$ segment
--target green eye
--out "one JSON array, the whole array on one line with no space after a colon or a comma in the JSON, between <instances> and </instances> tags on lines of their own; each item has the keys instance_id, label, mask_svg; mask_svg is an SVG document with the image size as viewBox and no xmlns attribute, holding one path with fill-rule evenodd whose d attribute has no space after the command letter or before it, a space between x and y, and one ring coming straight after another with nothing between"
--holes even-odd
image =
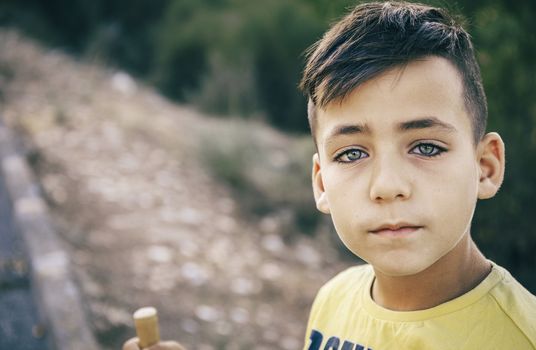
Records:
<instances>
[{"instance_id":1,"label":"green eye","mask_svg":"<svg viewBox=\"0 0 536 350\"><path fill-rule=\"evenodd\" d=\"M350 163L358 160L364 158L368 157L368 154L358 149L349 149L336 156L336 161L343 163Z\"/></svg>"},{"instance_id":2,"label":"green eye","mask_svg":"<svg viewBox=\"0 0 536 350\"><path fill-rule=\"evenodd\" d=\"M429 155L433 154L436 149L434 146L427 144L423 144L425 145L419 145L419 150L422 154Z\"/></svg>"},{"instance_id":3,"label":"green eye","mask_svg":"<svg viewBox=\"0 0 536 350\"><path fill-rule=\"evenodd\" d=\"M352 150L347 153L346 156L349 160L356 160L361 158L362 154L362 152L358 150Z\"/></svg>"},{"instance_id":4,"label":"green eye","mask_svg":"<svg viewBox=\"0 0 536 350\"><path fill-rule=\"evenodd\" d=\"M422 143L413 148L412 152L410 153L413 153L428 157L432 157L437 156L446 151L445 149L436 145L429 143Z\"/></svg>"}]
</instances>

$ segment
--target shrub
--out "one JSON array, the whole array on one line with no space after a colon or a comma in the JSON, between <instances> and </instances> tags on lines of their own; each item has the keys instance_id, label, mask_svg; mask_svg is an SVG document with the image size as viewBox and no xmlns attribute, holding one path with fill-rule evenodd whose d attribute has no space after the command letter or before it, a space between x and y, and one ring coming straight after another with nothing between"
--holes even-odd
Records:
<instances>
[{"instance_id":1,"label":"shrub","mask_svg":"<svg viewBox=\"0 0 536 350\"><path fill-rule=\"evenodd\" d=\"M231 186L246 216L256 219L265 216L278 215L282 213L289 217L287 224L297 228L300 232L309 233L314 232L320 216L316 211L312 194L310 174L311 158L314 151L314 147L309 137L289 138L270 129L258 122L235 119L217 125L217 133L207 129L205 135L201 137L199 157L213 176Z\"/></svg>"}]
</instances>

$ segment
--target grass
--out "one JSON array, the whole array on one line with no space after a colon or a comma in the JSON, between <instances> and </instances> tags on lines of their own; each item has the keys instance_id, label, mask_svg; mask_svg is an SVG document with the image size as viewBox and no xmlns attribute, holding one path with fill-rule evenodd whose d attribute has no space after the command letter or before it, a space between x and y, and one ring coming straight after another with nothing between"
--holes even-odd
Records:
<instances>
[{"instance_id":1,"label":"grass","mask_svg":"<svg viewBox=\"0 0 536 350\"><path fill-rule=\"evenodd\" d=\"M314 232L320 216L316 210L312 193L310 173L312 156L314 152L314 146L309 136L291 136L281 134L258 122L241 119L232 119L218 123L217 132L205 132L200 141L199 155L204 165L214 177L230 185L242 208L248 216L254 219L266 216L277 216L286 223L289 229L295 229L308 234Z\"/></svg>"}]
</instances>

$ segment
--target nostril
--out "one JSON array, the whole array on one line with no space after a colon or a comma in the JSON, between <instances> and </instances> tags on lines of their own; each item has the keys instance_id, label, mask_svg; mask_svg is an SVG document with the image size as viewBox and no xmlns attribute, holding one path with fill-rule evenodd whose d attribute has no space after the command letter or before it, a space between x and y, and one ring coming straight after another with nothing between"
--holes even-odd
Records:
<instances>
[{"instance_id":1,"label":"nostril","mask_svg":"<svg viewBox=\"0 0 536 350\"><path fill-rule=\"evenodd\" d=\"M378 202L385 201L400 200L404 200L410 197L410 191L409 187L401 184L396 185L395 183L391 183L391 186L384 186L380 188L377 186L371 189L371 199Z\"/></svg>"}]
</instances>

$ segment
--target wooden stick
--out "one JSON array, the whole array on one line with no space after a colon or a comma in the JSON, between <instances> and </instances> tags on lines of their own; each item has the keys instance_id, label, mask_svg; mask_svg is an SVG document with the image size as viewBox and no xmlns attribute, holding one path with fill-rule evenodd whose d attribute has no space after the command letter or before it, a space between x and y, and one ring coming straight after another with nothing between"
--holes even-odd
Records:
<instances>
[{"instance_id":1,"label":"wooden stick","mask_svg":"<svg viewBox=\"0 0 536 350\"><path fill-rule=\"evenodd\" d=\"M160 336L159 332L157 310L153 307L144 307L137 310L133 315L137 336L139 339L139 346L141 349L149 347L156 344L160 341Z\"/></svg>"}]
</instances>

